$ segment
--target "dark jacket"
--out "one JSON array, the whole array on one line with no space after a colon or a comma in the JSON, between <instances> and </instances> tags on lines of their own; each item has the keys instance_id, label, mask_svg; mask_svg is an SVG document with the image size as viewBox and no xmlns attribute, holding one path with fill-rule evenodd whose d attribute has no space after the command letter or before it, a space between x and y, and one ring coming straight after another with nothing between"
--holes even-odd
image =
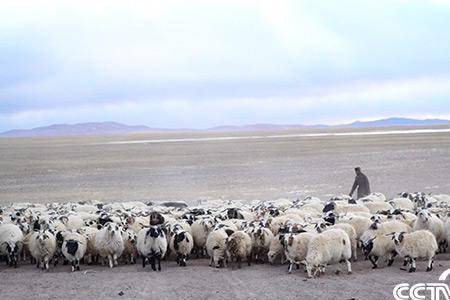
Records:
<instances>
[{"instance_id":1,"label":"dark jacket","mask_svg":"<svg viewBox=\"0 0 450 300\"><path fill-rule=\"evenodd\" d=\"M369 181L366 175L362 173L359 173L355 178L355 180L352 188L350 193L350 197L354 192L357 187L357 199L364 197L370 194L370 188Z\"/></svg>"}]
</instances>

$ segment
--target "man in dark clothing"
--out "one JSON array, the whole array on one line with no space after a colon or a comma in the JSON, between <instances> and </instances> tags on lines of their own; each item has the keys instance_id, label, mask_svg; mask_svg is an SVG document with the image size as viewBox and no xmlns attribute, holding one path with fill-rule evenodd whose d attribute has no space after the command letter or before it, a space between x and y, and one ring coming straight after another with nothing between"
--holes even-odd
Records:
<instances>
[{"instance_id":1,"label":"man in dark clothing","mask_svg":"<svg viewBox=\"0 0 450 300\"><path fill-rule=\"evenodd\" d=\"M369 181L366 175L362 173L360 167L356 167L355 170L356 175L355 180L353 186L349 195L352 197L353 193L357 187L357 199L364 197L370 194L370 188Z\"/></svg>"}]
</instances>

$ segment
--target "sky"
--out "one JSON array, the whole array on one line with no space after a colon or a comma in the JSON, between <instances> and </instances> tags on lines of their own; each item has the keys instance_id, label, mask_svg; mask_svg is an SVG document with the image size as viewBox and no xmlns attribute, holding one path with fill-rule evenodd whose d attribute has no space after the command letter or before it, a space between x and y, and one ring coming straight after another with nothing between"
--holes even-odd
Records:
<instances>
[{"instance_id":1,"label":"sky","mask_svg":"<svg viewBox=\"0 0 450 300\"><path fill-rule=\"evenodd\" d=\"M109 121L163 128L207 128L222 125L236 125L262 123L293 124L337 124L360 120L370 120L392 116L422 118L450 118L450 0L292 0L223 0L103 1L95 0L85 1L13 0L0 3L0 132L16 128L30 128L58 123Z\"/></svg>"}]
</instances>

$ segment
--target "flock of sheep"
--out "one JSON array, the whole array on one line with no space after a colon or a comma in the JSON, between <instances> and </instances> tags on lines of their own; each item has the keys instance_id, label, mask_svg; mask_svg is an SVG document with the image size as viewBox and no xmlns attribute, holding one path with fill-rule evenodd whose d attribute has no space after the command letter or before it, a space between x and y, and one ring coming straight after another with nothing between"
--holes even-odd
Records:
<instances>
[{"instance_id":1,"label":"flock of sheep","mask_svg":"<svg viewBox=\"0 0 450 300\"><path fill-rule=\"evenodd\" d=\"M347 272L351 273L351 260L357 260L359 252L377 269L380 259L384 259L389 267L397 256L404 258L404 266L409 265L409 272L416 271L416 259L426 259L428 271L432 271L434 255L446 251L450 235L450 195L427 195L423 193L401 193L398 198L387 200L382 193L375 193L356 201L347 196L334 197L326 202L314 197L308 197L302 200L281 199L273 201L231 202L218 200L200 203L194 208L178 202L156 204L137 202L113 203L106 204L95 201L79 203L57 203L41 204L17 203L0 208L0 260L6 261L9 266L15 267L30 260L43 269L59 263L71 264L72 271L80 270L80 264L108 264L111 269L120 263L133 264L140 258L143 267L150 263L152 270L161 270L161 261L175 260L179 266L186 267L189 258L210 257L212 267L224 267L235 263L239 269L244 260L249 266L252 262L273 264L289 262L289 274L295 266L304 265L308 277L315 277L325 272L326 266L336 264L339 273L341 263L345 265Z\"/></svg>"}]
</instances>

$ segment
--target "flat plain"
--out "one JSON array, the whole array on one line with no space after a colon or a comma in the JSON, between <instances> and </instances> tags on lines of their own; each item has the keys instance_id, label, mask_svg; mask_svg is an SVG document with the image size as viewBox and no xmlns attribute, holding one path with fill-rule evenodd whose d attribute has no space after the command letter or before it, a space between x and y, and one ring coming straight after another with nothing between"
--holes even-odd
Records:
<instances>
[{"instance_id":1,"label":"flat plain","mask_svg":"<svg viewBox=\"0 0 450 300\"><path fill-rule=\"evenodd\" d=\"M153 201L182 200L194 205L200 199L255 199L300 198L310 195L318 196L325 200L333 194L347 194L353 182L353 167L361 166L370 179L373 191L384 192L389 198L402 191L421 191L435 193L450 193L450 132L435 132L408 134L340 135L332 134L353 131L380 131L376 129L332 129L294 130L270 132L170 132L133 134L120 136L0 138L0 205L15 202L50 202L87 200L114 201ZM82 266L82 272L70 273L70 266L59 266L44 272L31 265L20 265L16 270L0 265L0 299L241 299L392 299L392 288L400 283L438 282L439 275L450 266L450 257L446 254L437 257L434 271L425 273L425 262L418 262L418 273L410 274L401 269L401 260L388 269L383 262L378 270L372 270L370 262L361 260L353 265L353 275L334 275L332 265L324 277L308 280L301 269L288 276L286 266L253 265L249 267L221 269L210 268L206 259L190 259L187 268L179 268L174 261L164 261L162 273L153 272L138 265L122 265L111 270L103 266ZM431 127L438 130L445 127Z\"/></svg>"},{"instance_id":2,"label":"flat plain","mask_svg":"<svg viewBox=\"0 0 450 300\"><path fill-rule=\"evenodd\" d=\"M291 130L272 132L166 132L117 136L0 138L0 203L23 202L58 202L87 200L114 201L167 201L180 200L195 204L198 199L254 199L301 198L310 194L325 199L334 194L347 194L353 182L355 166L360 166L370 179L372 191L383 192L390 198L403 191L421 191L433 193L450 193L450 132L420 133L416 134L320 136L314 134L321 133L331 134L352 131L380 131L379 127L370 129L329 129ZM395 128L382 128L388 131ZM431 127L439 130L443 127Z\"/></svg>"}]
</instances>

